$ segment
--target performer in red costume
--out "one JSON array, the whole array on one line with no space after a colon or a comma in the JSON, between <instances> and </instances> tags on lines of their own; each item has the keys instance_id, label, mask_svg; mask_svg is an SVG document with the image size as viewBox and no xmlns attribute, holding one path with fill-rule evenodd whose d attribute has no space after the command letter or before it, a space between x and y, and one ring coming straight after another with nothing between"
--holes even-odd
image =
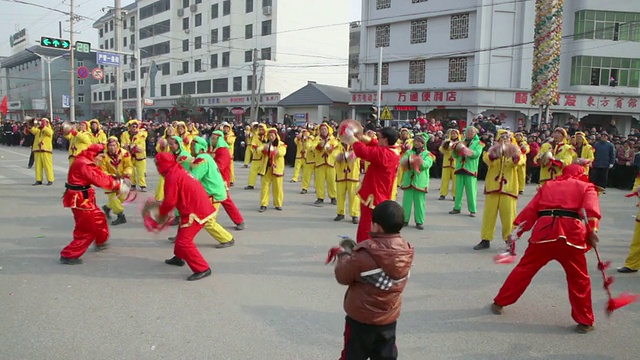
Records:
<instances>
[{"instance_id":1,"label":"performer in red costume","mask_svg":"<svg viewBox=\"0 0 640 360\"><path fill-rule=\"evenodd\" d=\"M184 266L185 262L194 273L187 280L192 281L201 279L211 275L211 270L208 264L199 251L194 243L194 239L197 234L214 214L215 210L202 184L187 172L176 160L174 154L163 152L156 155L156 164L159 174L165 177L164 199L159 208L158 223L162 224L166 222L169 214L176 207L180 215L180 223L174 246L174 257L165 261L168 265Z\"/></svg>"},{"instance_id":2,"label":"performer in red costume","mask_svg":"<svg viewBox=\"0 0 640 360\"><path fill-rule=\"evenodd\" d=\"M362 131L358 131L355 136L350 139L355 155L359 158L370 163L365 174L358 192L360 199L361 216L357 231L356 239L358 243L370 239L369 233L371 229L372 221L372 210L380 203L391 198L395 179L400 161L400 157L396 151L392 148L396 143L398 139L398 131L390 127L385 127L377 133L377 139L372 139L362 133Z\"/></svg>"},{"instance_id":3,"label":"performer in red costume","mask_svg":"<svg viewBox=\"0 0 640 360\"><path fill-rule=\"evenodd\" d=\"M236 230L243 230L245 226L243 217L239 210L233 201L230 194L229 189L231 185L233 161L231 154L229 145L224 138L224 133L220 130L216 130L211 134L210 143L210 150L224 180L227 188L227 200L222 201L221 205L227 213L232 221L236 224Z\"/></svg>"},{"instance_id":4,"label":"performer in red costume","mask_svg":"<svg viewBox=\"0 0 640 360\"><path fill-rule=\"evenodd\" d=\"M496 314L501 314L503 307L515 303L524 292L537 272L551 260L556 260L561 264L565 271L568 284L569 298L572 308L572 317L578 324L575 329L578 333L585 333L593 330L594 318L591 296L591 286L585 253L598 242L597 231L599 221L601 217L596 187L590 183L581 165L573 164L564 168L562 175L545 183L531 201L516 218L514 225L524 224L517 236L533 228L529 245L520 261L507 278L491 306L491 310ZM588 232L582 218L582 209L586 210L590 232Z\"/></svg>"},{"instance_id":5,"label":"performer in red costume","mask_svg":"<svg viewBox=\"0 0 640 360\"><path fill-rule=\"evenodd\" d=\"M128 192L130 185L127 181L119 180L106 174L101 170L100 165L104 158L104 144L95 144L78 154L68 171L66 190L63 196L63 206L71 209L74 216L75 224L73 235L74 240L61 251L60 263L70 265L81 264L82 260L80 258L95 240L97 250L102 250L108 247L106 243L109 237L109 231L105 214L97 205L93 186L97 186L108 191L115 191Z\"/></svg>"}]
</instances>

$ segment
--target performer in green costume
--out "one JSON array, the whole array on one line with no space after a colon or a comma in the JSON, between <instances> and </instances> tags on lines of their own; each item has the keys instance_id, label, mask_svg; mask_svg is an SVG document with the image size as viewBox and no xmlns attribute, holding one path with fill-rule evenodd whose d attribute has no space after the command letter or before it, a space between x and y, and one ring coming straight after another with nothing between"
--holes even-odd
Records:
<instances>
[{"instance_id":1,"label":"performer in green costume","mask_svg":"<svg viewBox=\"0 0 640 360\"><path fill-rule=\"evenodd\" d=\"M425 196L429 186L430 178L429 171L435 160L435 156L428 151L425 147L429 134L421 133L414 136L413 141L413 148L405 153L400 163L403 169L403 173L401 181L401 188L404 192L402 205L404 210L404 225L408 226L409 220L411 215L412 205L414 208L414 219L416 223L416 227L420 230L424 229L423 225L425 221Z\"/></svg>"},{"instance_id":2,"label":"performer in green costume","mask_svg":"<svg viewBox=\"0 0 640 360\"><path fill-rule=\"evenodd\" d=\"M477 174L480 158L485 145L479 140L478 131L474 126L468 126L465 132L465 139L463 143L467 149L461 149L460 143L454 149L454 157L456 160L456 167L455 171L456 179L456 191L454 209L448 213L453 214L460 214L462 205L462 200L463 194L466 194L468 211L471 212L469 216L474 217L477 211L476 203L477 197Z\"/></svg>"}]
</instances>

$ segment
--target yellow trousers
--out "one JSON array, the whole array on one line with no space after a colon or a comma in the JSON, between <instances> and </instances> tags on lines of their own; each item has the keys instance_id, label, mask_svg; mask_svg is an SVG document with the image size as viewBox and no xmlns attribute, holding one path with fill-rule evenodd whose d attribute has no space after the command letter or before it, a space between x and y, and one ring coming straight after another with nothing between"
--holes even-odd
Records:
<instances>
[{"instance_id":1,"label":"yellow trousers","mask_svg":"<svg viewBox=\"0 0 640 360\"><path fill-rule=\"evenodd\" d=\"M107 207L113 211L115 215L118 215L124 212L124 206L122 205L122 201L124 201L125 197L117 195L119 194L114 192L108 194L108 200Z\"/></svg>"},{"instance_id":2,"label":"yellow trousers","mask_svg":"<svg viewBox=\"0 0 640 360\"><path fill-rule=\"evenodd\" d=\"M230 177L231 177L230 181L231 183L235 183L235 163L232 159L230 167Z\"/></svg>"},{"instance_id":3,"label":"yellow trousers","mask_svg":"<svg viewBox=\"0 0 640 360\"><path fill-rule=\"evenodd\" d=\"M506 241L513 228L513 223L516 217L517 199L511 196L503 194L487 194L485 198L485 203L482 222L481 235L481 240L493 240L498 214L500 218L502 226L502 239Z\"/></svg>"},{"instance_id":4,"label":"yellow trousers","mask_svg":"<svg viewBox=\"0 0 640 360\"><path fill-rule=\"evenodd\" d=\"M305 162L305 160L303 159L296 159L295 161L293 177L292 176L292 180L296 182L298 181L300 176L300 172Z\"/></svg>"},{"instance_id":5,"label":"yellow trousers","mask_svg":"<svg viewBox=\"0 0 640 360\"><path fill-rule=\"evenodd\" d=\"M629 269L636 270L640 269L640 222L636 220L634 232L631 244L630 245L628 256L625 262L625 267L628 267ZM637 216L637 218L640 218L640 211Z\"/></svg>"},{"instance_id":6,"label":"yellow trousers","mask_svg":"<svg viewBox=\"0 0 640 360\"><path fill-rule=\"evenodd\" d=\"M442 178L440 190L440 196L447 196L449 192L449 183L452 182L452 188L451 192L452 196L455 196L456 190L456 177L454 168L442 168Z\"/></svg>"},{"instance_id":7,"label":"yellow trousers","mask_svg":"<svg viewBox=\"0 0 640 360\"><path fill-rule=\"evenodd\" d=\"M75 157L73 156L71 156L68 158L69 162L69 166L71 166L75 160Z\"/></svg>"},{"instance_id":8,"label":"yellow trousers","mask_svg":"<svg viewBox=\"0 0 640 360\"><path fill-rule=\"evenodd\" d=\"M155 191L155 199L158 201L162 201L164 198L164 187L165 181L163 176L160 176L159 179L158 184Z\"/></svg>"},{"instance_id":9,"label":"yellow trousers","mask_svg":"<svg viewBox=\"0 0 640 360\"><path fill-rule=\"evenodd\" d=\"M360 203L359 199L356 194L356 191L359 184L355 181L341 181L337 183L337 215L345 215L346 207L346 203L347 197L349 202L349 208L350 212L349 215L353 217L360 217Z\"/></svg>"},{"instance_id":10,"label":"yellow trousers","mask_svg":"<svg viewBox=\"0 0 640 360\"><path fill-rule=\"evenodd\" d=\"M404 175L404 169L401 165L400 167L399 165L396 178L396 187L400 186L399 184L401 183L403 175Z\"/></svg>"},{"instance_id":11,"label":"yellow trousers","mask_svg":"<svg viewBox=\"0 0 640 360\"><path fill-rule=\"evenodd\" d=\"M244 165L247 166L250 164L251 160L251 149L248 145L247 148L245 150Z\"/></svg>"},{"instance_id":12,"label":"yellow trousers","mask_svg":"<svg viewBox=\"0 0 640 360\"><path fill-rule=\"evenodd\" d=\"M282 207L284 198L283 185L283 176L277 176L273 175L271 171L267 171L266 174L261 177L261 196L260 205L265 207L269 205L269 201L270 189L273 194L273 203L275 207Z\"/></svg>"},{"instance_id":13,"label":"yellow trousers","mask_svg":"<svg viewBox=\"0 0 640 360\"><path fill-rule=\"evenodd\" d=\"M518 189L520 191L524 191L526 183L526 165L519 165L517 168Z\"/></svg>"},{"instance_id":14,"label":"yellow trousers","mask_svg":"<svg viewBox=\"0 0 640 360\"><path fill-rule=\"evenodd\" d=\"M309 189L312 177L314 173L315 169L315 164L309 164L305 163L302 167L302 189L307 190Z\"/></svg>"},{"instance_id":15,"label":"yellow trousers","mask_svg":"<svg viewBox=\"0 0 640 360\"><path fill-rule=\"evenodd\" d=\"M252 160L250 167L249 175L248 180L248 185L254 187L255 187L256 181L257 181L258 173L262 164L262 160Z\"/></svg>"},{"instance_id":16,"label":"yellow trousers","mask_svg":"<svg viewBox=\"0 0 640 360\"><path fill-rule=\"evenodd\" d=\"M216 210L213 217L205 224L204 229L213 237L220 243L225 243L229 242L233 240L233 236L222 226L217 222L217 216L219 212L220 204L218 203L213 203L214 207Z\"/></svg>"},{"instance_id":17,"label":"yellow trousers","mask_svg":"<svg viewBox=\"0 0 640 360\"><path fill-rule=\"evenodd\" d=\"M43 181L43 170L46 175L47 181L53 182L54 180L53 164L52 157L52 153L40 152L34 152L35 171L35 175L36 181L41 182Z\"/></svg>"},{"instance_id":18,"label":"yellow trousers","mask_svg":"<svg viewBox=\"0 0 640 360\"><path fill-rule=\"evenodd\" d=\"M324 165L325 166L315 167L315 184L316 195L318 199L325 199L325 183L328 190L329 197L332 199L336 199L336 177L335 168Z\"/></svg>"},{"instance_id":19,"label":"yellow trousers","mask_svg":"<svg viewBox=\"0 0 640 360\"><path fill-rule=\"evenodd\" d=\"M390 200L395 201L396 201L398 192L398 183L397 176L394 180L394 183L392 188L392 192Z\"/></svg>"},{"instance_id":20,"label":"yellow trousers","mask_svg":"<svg viewBox=\"0 0 640 360\"><path fill-rule=\"evenodd\" d=\"M146 159L142 159L144 160L133 160L133 166L135 170L134 169L133 180L132 178L133 185L136 185L140 187L145 187L147 186L146 181Z\"/></svg>"}]
</instances>

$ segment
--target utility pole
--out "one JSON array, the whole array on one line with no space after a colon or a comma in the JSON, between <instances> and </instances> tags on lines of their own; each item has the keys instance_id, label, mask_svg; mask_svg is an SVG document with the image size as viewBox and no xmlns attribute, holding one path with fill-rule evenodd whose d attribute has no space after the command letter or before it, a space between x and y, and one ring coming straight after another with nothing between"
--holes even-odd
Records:
<instances>
[{"instance_id":1,"label":"utility pole","mask_svg":"<svg viewBox=\"0 0 640 360\"><path fill-rule=\"evenodd\" d=\"M253 66L252 85L251 108L251 114L253 121L258 121L257 113L258 109L256 94L258 82L257 79L258 55L258 49L254 47L253 52Z\"/></svg>"},{"instance_id":2,"label":"utility pole","mask_svg":"<svg viewBox=\"0 0 640 360\"><path fill-rule=\"evenodd\" d=\"M74 0L70 0L70 71L70 121L75 123L75 92L76 70L74 52L75 54L74 35ZM50 121L54 121L51 118Z\"/></svg>"},{"instance_id":3,"label":"utility pole","mask_svg":"<svg viewBox=\"0 0 640 360\"><path fill-rule=\"evenodd\" d=\"M142 95L141 82L141 54L139 46L139 36L134 35L135 41L134 49L134 53L136 64L136 85L137 89L136 92L137 96L136 105L136 119L143 121ZM140 20L140 5L136 3L135 28L139 30ZM139 34L139 31L134 31L134 34Z\"/></svg>"},{"instance_id":4,"label":"utility pole","mask_svg":"<svg viewBox=\"0 0 640 360\"><path fill-rule=\"evenodd\" d=\"M121 122L123 118L122 89L123 75L122 69L120 66L112 68L115 73L115 112L114 116L117 123ZM121 0L114 0L114 12L113 16L114 26L114 43L116 51L122 51L121 46L121 31L122 27L121 16ZM140 75L136 73L136 77Z\"/></svg>"},{"instance_id":5,"label":"utility pole","mask_svg":"<svg viewBox=\"0 0 640 360\"><path fill-rule=\"evenodd\" d=\"M377 77L377 82L378 86L377 91L377 114L378 118L376 120L377 125L381 124L380 123L381 109L382 86L382 80L383 52L383 48L381 45L379 48L378 70Z\"/></svg>"}]
</instances>

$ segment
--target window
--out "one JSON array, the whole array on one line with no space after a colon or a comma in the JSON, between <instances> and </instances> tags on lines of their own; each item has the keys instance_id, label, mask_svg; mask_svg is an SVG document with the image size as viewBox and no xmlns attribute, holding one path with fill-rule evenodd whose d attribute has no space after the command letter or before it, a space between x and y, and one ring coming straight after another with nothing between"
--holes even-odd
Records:
<instances>
[{"instance_id":1,"label":"window","mask_svg":"<svg viewBox=\"0 0 640 360\"><path fill-rule=\"evenodd\" d=\"M411 21L411 38L410 40L411 44L426 43L427 41L427 19L423 19L421 20Z\"/></svg>"},{"instance_id":2,"label":"window","mask_svg":"<svg viewBox=\"0 0 640 360\"><path fill-rule=\"evenodd\" d=\"M189 28L189 19L190 18L187 17L183 18L182 23L183 24L182 29L184 30L188 30Z\"/></svg>"},{"instance_id":3,"label":"window","mask_svg":"<svg viewBox=\"0 0 640 360\"><path fill-rule=\"evenodd\" d=\"M160 89L161 97L163 97L167 96L167 86L166 84L162 84Z\"/></svg>"},{"instance_id":4,"label":"window","mask_svg":"<svg viewBox=\"0 0 640 360\"><path fill-rule=\"evenodd\" d=\"M253 36L253 25L251 24L249 24L245 26L245 39L251 39Z\"/></svg>"},{"instance_id":5,"label":"window","mask_svg":"<svg viewBox=\"0 0 640 360\"><path fill-rule=\"evenodd\" d=\"M245 51L245 62L251 62L253 59L253 55L252 57L253 50L249 50Z\"/></svg>"},{"instance_id":6,"label":"window","mask_svg":"<svg viewBox=\"0 0 640 360\"><path fill-rule=\"evenodd\" d=\"M127 45L128 37L124 37L123 40L123 47L125 47L126 49Z\"/></svg>"},{"instance_id":7,"label":"window","mask_svg":"<svg viewBox=\"0 0 640 360\"><path fill-rule=\"evenodd\" d=\"M78 79L77 81L77 85L79 86L83 86L84 84L84 79Z\"/></svg>"},{"instance_id":8,"label":"window","mask_svg":"<svg viewBox=\"0 0 640 360\"><path fill-rule=\"evenodd\" d=\"M390 43L390 25L383 25L381 26L376 26L376 42L375 44L376 48L383 47L389 47Z\"/></svg>"},{"instance_id":9,"label":"window","mask_svg":"<svg viewBox=\"0 0 640 360\"><path fill-rule=\"evenodd\" d=\"M85 97L84 93L78 93L78 103L84 103L85 101Z\"/></svg>"},{"instance_id":10,"label":"window","mask_svg":"<svg viewBox=\"0 0 640 360\"><path fill-rule=\"evenodd\" d=\"M426 2L429 0L412 0L412 3L417 3Z\"/></svg>"},{"instance_id":11,"label":"window","mask_svg":"<svg viewBox=\"0 0 640 360\"><path fill-rule=\"evenodd\" d=\"M198 27L202 25L202 14L196 14L195 17L195 27Z\"/></svg>"},{"instance_id":12,"label":"window","mask_svg":"<svg viewBox=\"0 0 640 360\"><path fill-rule=\"evenodd\" d=\"M242 77L234 77L233 80L233 91L242 91Z\"/></svg>"},{"instance_id":13,"label":"window","mask_svg":"<svg viewBox=\"0 0 640 360\"><path fill-rule=\"evenodd\" d=\"M123 27L126 31L128 23L125 19L125 21L123 21Z\"/></svg>"},{"instance_id":14,"label":"window","mask_svg":"<svg viewBox=\"0 0 640 360\"><path fill-rule=\"evenodd\" d=\"M202 37L200 36L196 36L194 40L195 40L194 47L196 49L201 49L202 45Z\"/></svg>"},{"instance_id":15,"label":"window","mask_svg":"<svg viewBox=\"0 0 640 360\"><path fill-rule=\"evenodd\" d=\"M584 10L575 13L575 17L574 40L587 39L594 39L620 41L627 41L640 42L640 13L602 11Z\"/></svg>"},{"instance_id":16,"label":"window","mask_svg":"<svg viewBox=\"0 0 640 360\"><path fill-rule=\"evenodd\" d=\"M224 52L222 55L222 67L229 67L230 61L230 52Z\"/></svg>"},{"instance_id":17,"label":"window","mask_svg":"<svg viewBox=\"0 0 640 360\"><path fill-rule=\"evenodd\" d=\"M114 40L112 37L109 41L109 48L114 48Z\"/></svg>"},{"instance_id":18,"label":"window","mask_svg":"<svg viewBox=\"0 0 640 360\"><path fill-rule=\"evenodd\" d=\"M183 74L185 74L189 73L189 62L187 61L183 61L182 64L182 70Z\"/></svg>"},{"instance_id":19,"label":"window","mask_svg":"<svg viewBox=\"0 0 640 360\"><path fill-rule=\"evenodd\" d=\"M418 61L409 61L409 84L424 84L425 82L426 64L426 60L422 60Z\"/></svg>"},{"instance_id":20,"label":"window","mask_svg":"<svg viewBox=\"0 0 640 360\"><path fill-rule=\"evenodd\" d=\"M195 94L196 86L195 82L193 81L191 82L187 82L183 83L183 93L184 95L188 95Z\"/></svg>"},{"instance_id":21,"label":"window","mask_svg":"<svg viewBox=\"0 0 640 360\"><path fill-rule=\"evenodd\" d=\"M218 66L218 54L211 54L210 59L210 64L211 68L217 68Z\"/></svg>"},{"instance_id":22,"label":"window","mask_svg":"<svg viewBox=\"0 0 640 360\"><path fill-rule=\"evenodd\" d=\"M109 24L110 31L113 31L114 22L112 19Z\"/></svg>"},{"instance_id":23,"label":"window","mask_svg":"<svg viewBox=\"0 0 640 360\"><path fill-rule=\"evenodd\" d=\"M93 94L93 101L96 102L97 102L97 94L95 91Z\"/></svg>"},{"instance_id":24,"label":"window","mask_svg":"<svg viewBox=\"0 0 640 360\"><path fill-rule=\"evenodd\" d=\"M457 82L467 82L467 58L461 57L459 58L451 58L449 61L449 68L448 81L452 83Z\"/></svg>"},{"instance_id":25,"label":"window","mask_svg":"<svg viewBox=\"0 0 640 360\"><path fill-rule=\"evenodd\" d=\"M183 0L182 3L182 7L184 8L188 8L189 6L189 0Z\"/></svg>"},{"instance_id":26,"label":"window","mask_svg":"<svg viewBox=\"0 0 640 360\"><path fill-rule=\"evenodd\" d=\"M262 22L262 36L264 36L271 35L272 31L272 22L271 20L267 20Z\"/></svg>"},{"instance_id":27,"label":"window","mask_svg":"<svg viewBox=\"0 0 640 360\"><path fill-rule=\"evenodd\" d=\"M376 0L376 10L386 9L391 7L391 0Z\"/></svg>"},{"instance_id":28,"label":"window","mask_svg":"<svg viewBox=\"0 0 640 360\"><path fill-rule=\"evenodd\" d=\"M133 99L135 99L137 97L137 93L136 88L132 88L128 89L128 98Z\"/></svg>"},{"instance_id":29,"label":"window","mask_svg":"<svg viewBox=\"0 0 640 360\"><path fill-rule=\"evenodd\" d=\"M264 60L271 60L271 49L270 47L268 48L263 48L261 51L261 59Z\"/></svg>"},{"instance_id":30,"label":"window","mask_svg":"<svg viewBox=\"0 0 640 360\"><path fill-rule=\"evenodd\" d=\"M617 82L617 86L639 88L640 86L640 59L603 57L581 56L576 56L572 58L571 76L571 85L609 86L612 79Z\"/></svg>"},{"instance_id":31,"label":"window","mask_svg":"<svg viewBox=\"0 0 640 360\"><path fill-rule=\"evenodd\" d=\"M218 29L212 29L211 32L211 43L213 44L218 43L218 39L219 37L218 33L219 33Z\"/></svg>"},{"instance_id":32,"label":"window","mask_svg":"<svg viewBox=\"0 0 640 360\"><path fill-rule=\"evenodd\" d=\"M213 82L213 87L212 92L215 93L228 92L228 79L226 78L222 78L220 79L214 79Z\"/></svg>"},{"instance_id":33,"label":"window","mask_svg":"<svg viewBox=\"0 0 640 360\"><path fill-rule=\"evenodd\" d=\"M105 23L104 26L104 33L107 33L109 30L108 23Z\"/></svg>"},{"instance_id":34,"label":"window","mask_svg":"<svg viewBox=\"0 0 640 360\"><path fill-rule=\"evenodd\" d=\"M211 93L211 80L200 80L202 81L198 81L196 85L196 89L198 94L202 94Z\"/></svg>"},{"instance_id":35,"label":"window","mask_svg":"<svg viewBox=\"0 0 640 360\"><path fill-rule=\"evenodd\" d=\"M246 13L250 13L253 12L253 0L246 0L246 6L245 4L246 12Z\"/></svg>"},{"instance_id":36,"label":"window","mask_svg":"<svg viewBox=\"0 0 640 360\"><path fill-rule=\"evenodd\" d=\"M82 61L77 61L77 67L81 67L84 66L84 62Z\"/></svg>"},{"instance_id":37,"label":"window","mask_svg":"<svg viewBox=\"0 0 640 360\"><path fill-rule=\"evenodd\" d=\"M252 90L253 88L253 77L254 76L250 75L248 76L247 77L247 90Z\"/></svg>"},{"instance_id":38,"label":"window","mask_svg":"<svg viewBox=\"0 0 640 360\"><path fill-rule=\"evenodd\" d=\"M162 75L170 75L170 63L165 63L161 65L160 66L160 67L162 71Z\"/></svg>"},{"instance_id":39,"label":"window","mask_svg":"<svg viewBox=\"0 0 640 360\"><path fill-rule=\"evenodd\" d=\"M450 39L454 40L459 39L464 39L468 38L469 28L469 14L467 13L465 14L460 14L451 16L450 25Z\"/></svg>"},{"instance_id":40,"label":"window","mask_svg":"<svg viewBox=\"0 0 640 360\"><path fill-rule=\"evenodd\" d=\"M383 63L382 66L382 85L388 85L389 83L389 63ZM378 85L378 64L374 64L374 85Z\"/></svg>"},{"instance_id":41,"label":"window","mask_svg":"<svg viewBox=\"0 0 640 360\"><path fill-rule=\"evenodd\" d=\"M103 94L104 93L100 92L98 94L99 98L99 101L103 101ZM123 98L125 98L124 96Z\"/></svg>"},{"instance_id":42,"label":"window","mask_svg":"<svg viewBox=\"0 0 640 360\"><path fill-rule=\"evenodd\" d=\"M101 29L103 28L99 29L99 37L102 38L104 33L103 34L103 29ZM94 94L95 96L95 93Z\"/></svg>"},{"instance_id":43,"label":"window","mask_svg":"<svg viewBox=\"0 0 640 360\"><path fill-rule=\"evenodd\" d=\"M176 83L174 84L170 84L170 95L172 96L181 95L182 89L182 84L180 83Z\"/></svg>"},{"instance_id":44,"label":"window","mask_svg":"<svg viewBox=\"0 0 640 360\"><path fill-rule=\"evenodd\" d=\"M195 0L195 4L198 4L202 3L202 0Z\"/></svg>"},{"instance_id":45,"label":"window","mask_svg":"<svg viewBox=\"0 0 640 360\"><path fill-rule=\"evenodd\" d=\"M196 59L194 62L194 72L200 72L202 69L202 63L201 59Z\"/></svg>"},{"instance_id":46,"label":"window","mask_svg":"<svg viewBox=\"0 0 640 360\"><path fill-rule=\"evenodd\" d=\"M131 35L130 38L130 44L133 45L135 44L135 35Z\"/></svg>"},{"instance_id":47,"label":"window","mask_svg":"<svg viewBox=\"0 0 640 360\"><path fill-rule=\"evenodd\" d=\"M222 41L229 41L230 37L230 26L224 26L222 30Z\"/></svg>"},{"instance_id":48,"label":"window","mask_svg":"<svg viewBox=\"0 0 640 360\"><path fill-rule=\"evenodd\" d=\"M131 27L135 27L135 17L131 17L130 20L130 25ZM169 1L171 0L166 0L164 1L160 1L160 3L166 3L166 10L170 9L169 8Z\"/></svg>"},{"instance_id":49,"label":"window","mask_svg":"<svg viewBox=\"0 0 640 360\"><path fill-rule=\"evenodd\" d=\"M217 3L211 5L211 18L213 19L218 18L219 14L219 7Z\"/></svg>"},{"instance_id":50,"label":"window","mask_svg":"<svg viewBox=\"0 0 640 360\"><path fill-rule=\"evenodd\" d=\"M231 5L230 0L224 0L223 3L223 16L228 15L230 15L231 11Z\"/></svg>"},{"instance_id":51,"label":"window","mask_svg":"<svg viewBox=\"0 0 640 360\"><path fill-rule=\"evenodd\" d=\"M183 52L189 51L189 41L190 40L186 39L182 41L182 46Z\"/></svg>"},{"instance_id":52,"label":"window","mask_svg":"<svg viewBox=\"0 0 640 360\"><path fill-rule=\"evenodd\" d=\"M104 94L104 100L106 101L110 101L112 98L112 93L111 91L105 91ZM113 92L114 94L115 92L115 91ZM115 98L114 99L115 101Z\"/></svg>"},{"instance_id":53,"label":"window","mask_svg":"<svg viewBox=\"0 0 640 360\"><path fill-rule=\"evenodd\" d=\"M149 26L144 27L140 29L140 39L145 39L157 35L169 32L170 30L170 20L166 20Z\"/></svg>"},{"instance_id":54,"label":"window","mask_svg":"<svg viewBox=\"0 0 640 360\"><path fill-rule=\"evenodd\" d=\"M262 6L264 7L268 6L272 6L272 0L262 0Z\"/></svg>"}]
</instances>

